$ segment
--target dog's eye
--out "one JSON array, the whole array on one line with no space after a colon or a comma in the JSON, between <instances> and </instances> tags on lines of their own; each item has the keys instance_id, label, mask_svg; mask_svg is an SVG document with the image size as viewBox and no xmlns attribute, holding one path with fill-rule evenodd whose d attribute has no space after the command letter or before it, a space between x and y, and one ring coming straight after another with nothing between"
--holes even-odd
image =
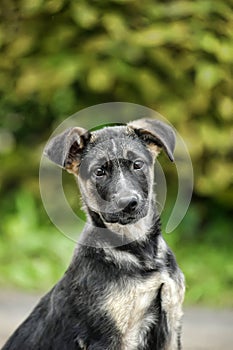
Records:
<instances>
[{"instance_id":1,"label":"dog's eye","mask_svg":"<svg viewBox=\"0 0 233 350\"><path fill-rule=\"evenodd\" d=\"M133 164L133 168L136 170L141 169L143 167L144 163L143 161L139 160L135 161Z\"/></svg>"},{"instance_id":2,"label":"dog's eye","mask_svg":"<svg viewBox=\"0 0 233 350\"><path fill-rule=\"evenodd\" d=\"M102 168L97 168L94 172L97 177L100 177L105 175L106 173L104 169Z\"/></svg>"}]
</instances>

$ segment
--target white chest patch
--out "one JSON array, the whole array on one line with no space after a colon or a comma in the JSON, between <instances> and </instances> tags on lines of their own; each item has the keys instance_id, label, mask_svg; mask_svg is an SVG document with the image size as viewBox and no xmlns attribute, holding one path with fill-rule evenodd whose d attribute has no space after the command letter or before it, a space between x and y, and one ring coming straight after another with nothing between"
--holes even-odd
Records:
<instances>
[{"instance_id":1,"label":"white chest patch","mask_svg":"<svg viewBox=\"0 0 233 350\"><path fill-rule=\"evenodd\" d=\"M103 306L105 310L107 309L109 313L114 320L117 327L123 335L121 350L136 350L139 344L143 344L146 333L151 325L156 322L156 315L148 314L147 311L155 297L158 290L163 282L161 280L161 274L155 272L154 275L143 281L131 281L123 288L114 285L109 290L109 294L106 299Z\"/></svg>"},{"instance_id":2,"label":"white chest patch","mask_svg":"<svg viewBox=\"0 0 233 350\"><path fill-rule=\"evenodd\" d=\"M155 272L152 276L145 280L128 280L124 286L114 285L110 286L108 294L103 304L103 308L108 311L122 335L122 347L118 350L137 350L139 346L145 345L146 335L150 328L157 323L157 319L156 310L150 311L148 310L156 296L162 283L163 285L161 297L162 301L162 309L166 312L169 332L170 332L170 339L166 346L166 350L176 350L176 345L177 333L182 315L182 311L181 306L183 301L184 289L183 279L177 278L177 282L170 277L168 272Z\"/></svg>"}]
</instances>

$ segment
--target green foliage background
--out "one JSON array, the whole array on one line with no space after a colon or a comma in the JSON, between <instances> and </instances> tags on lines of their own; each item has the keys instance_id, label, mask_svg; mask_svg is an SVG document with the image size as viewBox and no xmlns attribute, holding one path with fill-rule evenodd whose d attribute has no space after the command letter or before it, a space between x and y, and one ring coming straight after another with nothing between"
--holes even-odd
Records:
<instances>
[{"instance_id":1,"label":"green foliage background","mask_svg":"<svg viewBox=\"0 0 233 350\"><path fill-rule=\"evenodd\" d=\"M65 118L83 108L99 103L117 101L137 103L150 107L163 115L175 126L186 142L192 159L195 176L195 186L192 204L183 222L173 234L165 237L176 253L179 262L187 277L187 303L203 303L217 306L232 305L231 289L233 285L232 242L232 219L231 214L233 197L232 174L232 152L233 136L232 121L233 101L232 97L233 87L233 0L198 0L194 1L112 0L32 0L11 1L3 0L1 4L0 21L0 190L1 197L0 244L0 284L5 287L14 286L22 288L39 289L47 288L58 279L67 266L74 244L59 234L49 221L42 207L38 184L38 170L41 153L47 139L55 127Z\"/></svg>"}]
</instances>

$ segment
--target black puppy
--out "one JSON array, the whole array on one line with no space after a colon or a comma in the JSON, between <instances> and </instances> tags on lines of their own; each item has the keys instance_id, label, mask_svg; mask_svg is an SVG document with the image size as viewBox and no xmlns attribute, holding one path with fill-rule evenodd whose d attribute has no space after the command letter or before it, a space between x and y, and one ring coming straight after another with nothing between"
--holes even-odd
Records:
<instances>
[{"instance_id":1,"label":"black puppy","mask_svg":"<svg viewBox=\"0 0 233 350\"><path fill-rule=\"evenodd\" d=\"M175 142L174 132L169 126L159 121L140 119L123 126L107 127L93 132L77 127L69 129L52 139L46 149L46 155L54 162L63 167L77 177L88 220L74 254L71 264L63 277L48 294L44 296L26 320L15 332L4 346L3 350L112 350L170 350L181 349L180 338L180 322L182 315L182 304L184 293L184 279L173 254L166 244L161 235L159 218L157 213L153 191L153 172L154 161L159 152L163 148L172 162Z\"/></svg>"}]
</instances>

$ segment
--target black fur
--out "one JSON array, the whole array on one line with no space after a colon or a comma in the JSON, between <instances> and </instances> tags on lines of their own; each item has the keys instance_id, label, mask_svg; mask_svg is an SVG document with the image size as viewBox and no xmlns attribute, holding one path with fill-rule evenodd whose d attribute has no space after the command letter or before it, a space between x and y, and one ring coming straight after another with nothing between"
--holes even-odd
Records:
<instances>
[{"instance_id":1,"label":"black fur","mask_svg":"<svg viewBox=\"0 0 233 350\"><path fill-rule=\"evenodd\" d=\"M100 312L98 306L104 297L109 284L113 281L124 288L124 284L132 279L139 278L147 279L150 274L165 268L156 262L157 239L160 232L160 224L157 219L154 226L146 242L139 244L135 242L115 248L118 250L127 251L137 256L142 263L140 268L126 265L120 268L116 262L107 260L104 250L91 247L81 247L61 281L42 299L28 318L18 329L3 348L3 350L51 350L66 350L81 349L76 339L82 339L88 349L99 350L109 349L116 350L121 349L121 335L114 324L114 320L106 312ZM148 312L155 311L159 321L158 325L151 328L147 336L147 345L137 350L160 350L164 348L167 332L166 315L161 308L161 287ZM175 272L176 268L173 264L169 266L171 273ZM154 261L154 267L147 267L147 262Z\"/></svg>"},{"instance_id":2,"label":"black fur","mask_svg":"<svg viewBox=\"0 0 233 350\"><path fill-rule=\"evenodd\" d=\"M84 206L88 216L88 220L76 249L71 263L63 277L49 293L43 297L29 316L8 340L2 350L128 350L181 350L179 329L171 323L169 312L163 299L168 297L165 287L167 283L175 283L177 290L182 289L182 275L178 267L174 256L161 237L160 223L155 204L155 199L151 192L153 183L152 176L153 158L149 148L152 142L164 148L171 159L173 158L174 141L171 130L163 124L143 120L134 126L134 121L129 127L117 126L90 133L81 128L70 129L52 140L47 149L46 153L50 159L77 175L80 183ZM123 318L129 317L128 332L132 331L134 324L127 311L128 296L131 292L131 286L142 286L154 278L154 293L145 309L141 310L140 326L135 337L136 345L129 345L123 319L117 322L118 315L112 311L119 307ZM120 224L119 228L127 227L128 224L133 225L148 216L147 229L138 240L132 240L132 237L124 236L113 230L111 224ZM118 201L126 194L137 198L137 207L118 208ZM170 343L173 332L178 336L175 348L171 348ZM143 160L143 171L135 164L136 159ZM121 295L120 302L110 295L117 296L118 290ZM96 170L104 169L103 176L98 175L102 171ZM143 327L143 323L148 316L147 324ZM97 201L94 209L91 201ZM113 152L112 147L116 147L117 151ZM123 191L119 184L125 186ZM168 277L163 280L163 274ZM101 200L105 203L103 207Z\"/></svg>"}]
</instances>

